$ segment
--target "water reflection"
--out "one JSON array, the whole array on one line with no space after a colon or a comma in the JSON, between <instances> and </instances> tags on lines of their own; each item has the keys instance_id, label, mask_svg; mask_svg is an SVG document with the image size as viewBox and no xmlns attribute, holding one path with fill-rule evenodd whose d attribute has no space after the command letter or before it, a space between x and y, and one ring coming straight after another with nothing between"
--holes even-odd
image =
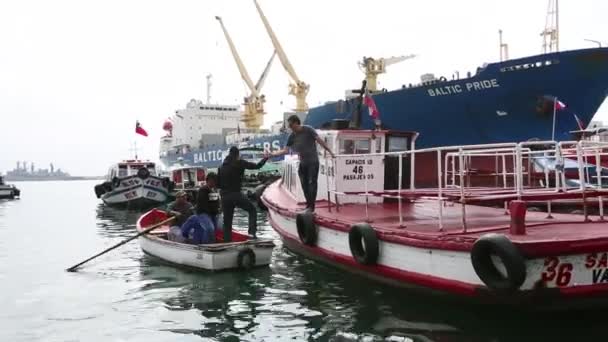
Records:
<instances>
[{"instance_id":1,"label":"water reflection","mask_svg":"<svg viewBox=\"0 0 608 342\"><path fill-rule=\"evenodd\" d=\"M135 224L143 212L141 211L126 210L118 208L115 208L99 203L96 209L97 225L99 234L105 237L113 238L120 237L126 237L135 233Z\"/></svg>"}]
</instances>

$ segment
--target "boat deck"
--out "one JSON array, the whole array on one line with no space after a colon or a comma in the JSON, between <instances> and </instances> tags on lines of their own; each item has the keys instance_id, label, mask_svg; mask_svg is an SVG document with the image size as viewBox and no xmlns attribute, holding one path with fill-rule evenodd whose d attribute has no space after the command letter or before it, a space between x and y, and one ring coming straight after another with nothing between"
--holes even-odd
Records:
<instances>
[{"instance_id":1,"label":"boat deck","mask_svg":"<svg viewBox=\"0 0 608 342\"><path fill-rule=\"evenodd\" d=\"M347 232L353 224L367 222L373 227L381 238L409 244L414 240L447 243L453 243L450 248L461 249L469 249L474 241L483 234L495 232L507 235L511 241L519 245L544 245L569 244L570 249L585 245L589 247L588 242L599 242L608 243L608 224L604 221L600 221L598 216L588 216L589 221L585 223L583 215L563 214L553 213L551 219L546 212L536 212L528 211L525 218L526 228L526 235L511 235L510 230L511 215L505 213L504 208L497 208L474 205L466 205L466 231L463 227L461 203L444 202L442 217L443 229L439 225L439 201L430 199L418 199L414 201L402 201L403 226L400 226L398 203L394 202L367 205L367 211L365 204L342 204L338 211L333 203L329 208L327 201L317 202L315 213L315 220L319 224ZM266 190L265 199L271 199L277 209L292 216L304 209L304 205L297 203L291 195L275 182Z\"/></svg>"}]
</instances>

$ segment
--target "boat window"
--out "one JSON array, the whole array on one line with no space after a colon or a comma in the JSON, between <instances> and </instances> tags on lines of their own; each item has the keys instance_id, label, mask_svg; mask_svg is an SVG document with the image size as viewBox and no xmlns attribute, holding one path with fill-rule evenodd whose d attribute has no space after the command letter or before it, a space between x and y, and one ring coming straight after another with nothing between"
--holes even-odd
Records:
<instances>
[{"instance_id":1,"label":"boat window","mask_svg":"<svg viewBox=\"0 0 608 342\"><path fill-rule=\"evenodd\" d=\"M363 154L370 153L370 139L340 139L340 154Z\"/></svg>"},{"instance_id":2,"label":"boat window","mask_svg":"<svg viewBox=\"0 0 608 342\"><path fill-rule=\"evenodd\" d=\"M127 170L125 169L119 169L118 173L118 177L123 177L127 176Z\"/></svg>"},{"instance_id":3,"label":"boat window","mask_svg":"<svg viewBox=\"0 0 608 342\"><path fill-rule=\"evenodd\" d=\"M391 136L389 137L388 138L388 148L387 152L393 152L404 151L408 150L408 137L395 136Z\"/></svg>"}]
</instances>

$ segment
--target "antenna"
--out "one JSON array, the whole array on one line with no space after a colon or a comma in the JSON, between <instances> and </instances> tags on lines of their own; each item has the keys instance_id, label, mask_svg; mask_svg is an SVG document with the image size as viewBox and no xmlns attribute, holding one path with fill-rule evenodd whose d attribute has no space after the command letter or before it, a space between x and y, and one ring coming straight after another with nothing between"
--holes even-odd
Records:
<instances>
[{"instance_id":1,"label":"antenna","mask_svg":"<svg viewBox=\"0 0 608 342\"><path fill-rule=\"evenodd\" d=\"M543 39L543 53L548 53L555 52L559 51L559 13L558 0L549 0L546 19L545 28L540 34Z\"/></svg>"},{"instance_id":2,"label":"antenna","mask_svg":"<svg viewBox=\"0 0 608 342\"><path fill-rule=\"evenodd\" d=\"M137 144L135 140L133 143L133 147L129 149L130 151L134 153L134 159L137 160L138 160L138 155L137 153L139 149L137 148Z\"/></svg>"},{"instance_id":3,"label":"antenna","mask_svg":"<svg viewBox=\"0 0 608 342\"><path fill-rule=\"evenodd\" d=\"M212 84L211 80L212 78L212 74L207 74L206 77L206 104L208 105L210 104L211 94L211 88Z\"/></svg>"},{"instance_id":4,"label":"antenna","mask_svg":"<svg viewBox=\"0 0 608 342\"><path fill-rule=\"evenodd\" d=\"M499 35L499 46L500 60L501 62L507 60L508 60L508 44L504 43L503 42L503 32L501 29L498 31Z\"/></svg>"}]
</instances>

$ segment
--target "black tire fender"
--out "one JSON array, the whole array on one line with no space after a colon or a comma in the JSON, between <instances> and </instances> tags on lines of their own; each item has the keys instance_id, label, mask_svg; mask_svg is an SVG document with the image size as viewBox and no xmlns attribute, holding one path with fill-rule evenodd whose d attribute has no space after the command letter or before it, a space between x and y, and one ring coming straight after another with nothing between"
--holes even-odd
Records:
<instances>
[{"instance_id":1,"label":"black tire fender","mask_svg":"<svg viewBox=\"0 0 608 342\"><path fill-rule=\"evenodd\" d=\"M103 189L104 187L105 192L108 192L112 191L112 182L105 181L107 182L102 183Z\"/></svg>"},{"instance_id":2,"label":"black tire fender","mask_svg":"<svg viewBox=\"0 0 608 342\"><path fill-rule=\"evenodd\" d=\"M250 248L247 247L240 250L239 251L237 257L237 264L238 268L245 269L250 269L254 267L256 263L256 257L254 251Z\"/></svg>"},{"instance_id":3,"label":"black tire fender","mask_svg":"<svg viewBox=\"0 0 608 342\"><path fill-rule=\"evenodd\" d=\"M96 197L99 198L106 192L105 188L103 184L99 184L95 186L94 189Z\"/></svg>"},{"instance_id":4,"label":"black tire fender","mask_svg":"<svg viewBox=\"0 0 608 342\"><path fill-rule=\"evenodd\" d=\"M150 173L148 169L143 167L137 171L137 176L142 179L144 179L144 180L150 176Z\"/></svg>"},{"instance_id":5,"label":"black tire fender","mask_svg":"<svg viewBox=\"0 0 608 342\"><path fill-rule=\"evenodd\" d=\"M349 246L353 257L358 263L366 265L372 265L377 263L379 252L379 243L377 235L374 229L368 223L359 223L352 226L349 235Z\"/></svg>"},{"instance_id":6,"label":"black tire fender","mask_svg":"<svg viewBox=\"0 0 608 342\"><path fill-rule=\"evenodd\" d=\"M267 211L268 210L266 206L264 204L262 200L262 196L267 186L267 184L264 184L257 186L254 190L253 196L259 208L263 211Z\"/></svg>"},{"instance_id":7,"label":"black tire fender","mask_svg":"<svg viewBox=\"0 0 608 342\"><path fill-rule=\"evenodd\" d=\"M482 236L475 242L471 251L471 261L474 269L477 275L490 290L507 293L517 291L524 282L526 278L526 270L525 259L519 250L505 235L492 233ZM492 255L498 257L501 261L506 271L506 275L498 269L492 259Z\"/></svg>"},{"instance_id":8,"label":"black tire fender","mask_svg":"<svg viewBox=\"0 0 608 342\"><path fill-rule=\"evenodd\" d=\"M296 224L299 237L302 243L311 246L315 246L318 238L318 229L314 221L314 215L310 212L304 212L296 215Z\"/></svg>"},{"instance_id":9,"label":"black tire fender","mask_svg":"<svg viewBox=\"0 0 608 342\"><path fill-rule=\"evenodd\" d=\"M112 187L115 189L119 187L121 182L119 178L115 177L112 180Z\"/></svg>"}]
</instances>

